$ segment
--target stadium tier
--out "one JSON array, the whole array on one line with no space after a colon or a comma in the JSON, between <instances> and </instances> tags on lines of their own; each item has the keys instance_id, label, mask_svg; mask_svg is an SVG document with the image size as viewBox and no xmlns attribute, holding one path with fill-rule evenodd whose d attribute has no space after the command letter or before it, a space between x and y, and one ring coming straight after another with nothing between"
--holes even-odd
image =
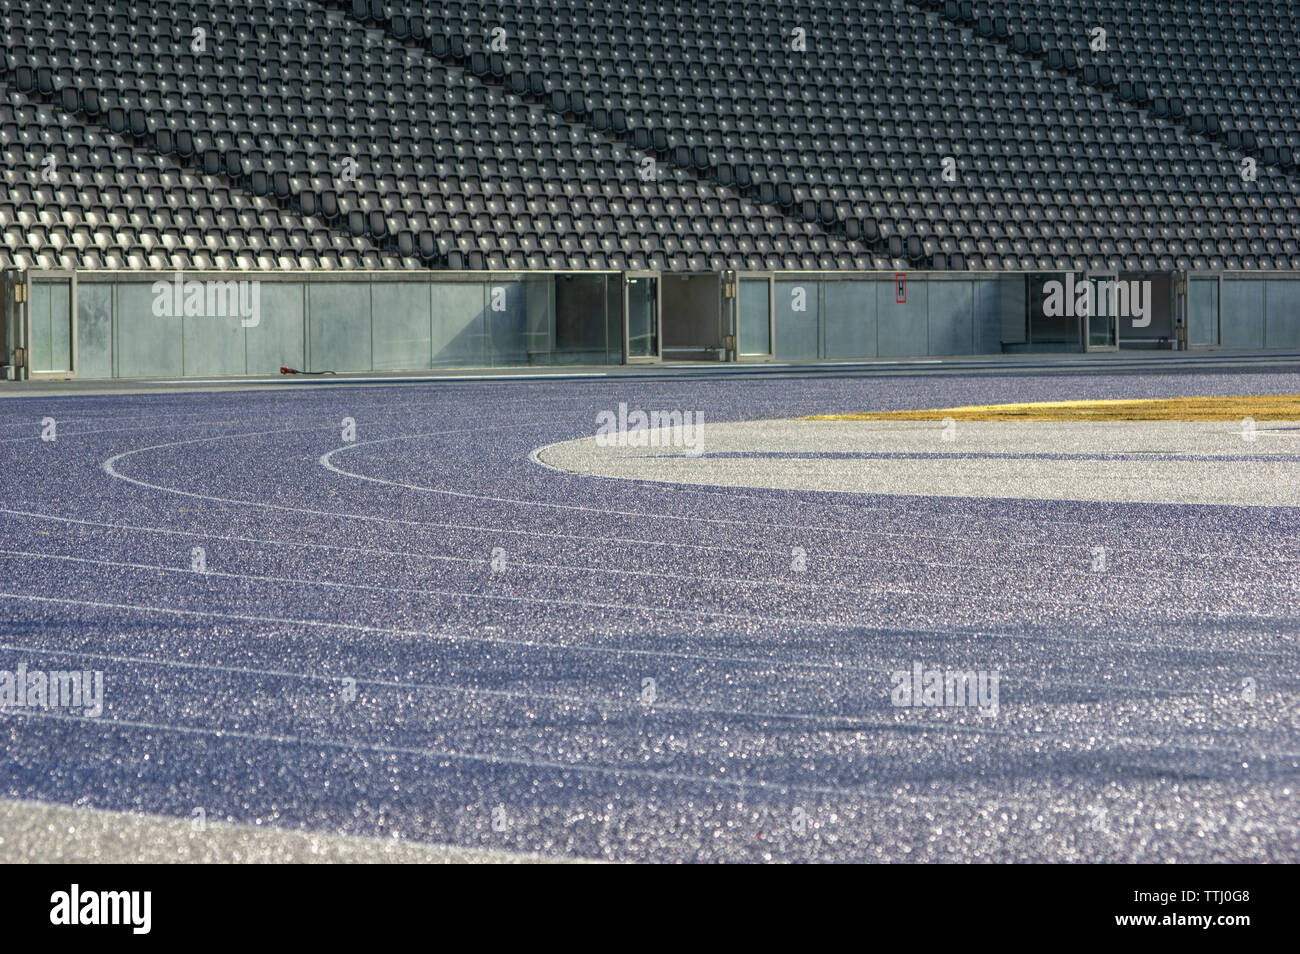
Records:
<instances>
[{"instance_id":1,"label":"stadium tier","mask_svg":"<svg viewBox=\"0 0 1300 954\"><path fill-rule=\"evenodd\" d=\"M0 1L0 268L6 269L5 346L10 373L134 374L251 373L297 363L332 370L681 359L797 359L1153 347L1300 347L1300 132L1296 128L1297 12L1288 4L1156 0L1135 6L1109 2L179 2L143 7L102 1L72 7L54 0ZM207 331L151 328L161 293L138 294L165 273L237 280L253 271L272 297L300 304L265 316L274 329L246 324L249 317L181 309L172 318L240 318L238 342L214 360ZM1045 310L1046 287L1076 275L1080 285L1151 282L1152 314L1117 314L1118 299L1096 287L1097 307ZM416 314L397 317L371 286L402 283L397 297ZM430 326L405 352L409 324Z\"/></svg>"}]
</instances>

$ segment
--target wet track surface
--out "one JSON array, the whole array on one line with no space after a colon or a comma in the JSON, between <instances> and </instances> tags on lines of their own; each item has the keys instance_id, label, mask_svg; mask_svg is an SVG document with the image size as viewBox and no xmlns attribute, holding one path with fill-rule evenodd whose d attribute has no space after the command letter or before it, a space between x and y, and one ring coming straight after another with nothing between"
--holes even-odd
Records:
<instances>
[{"instance_id":1,"label":"wet track surface","mask_svg":"<svg viewBox=\"0 0 1300 954\"><path fill-rule=\"evenodd\" d=\"M471 382L198 393L17 398L0 404L0 669L100 669L106 674L103 716L11 709L0 715L4 788L10 798L318 831L611 860L1300 860L1300 510L874 495L656 484L562 474L529 460L535 448L595 433L597 413L619 406L702 411L707 422L1012 401L1300 392L1300 374L930 376L919 374ZM922 666L999 673L997 717L966 708L895 708L890 673ZM57 440L40 441L42 418L57 420ZM1105 571L1092 569L1097 546L1108 551ZM343 419L355 420L355 442L342 439Z\"/></svg>"}]
</instances>

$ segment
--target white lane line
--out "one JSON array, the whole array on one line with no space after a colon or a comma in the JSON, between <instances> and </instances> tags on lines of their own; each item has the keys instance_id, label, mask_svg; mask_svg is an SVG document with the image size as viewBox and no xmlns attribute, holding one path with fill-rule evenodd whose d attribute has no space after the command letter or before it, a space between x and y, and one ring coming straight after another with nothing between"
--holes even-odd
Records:
<instances>
[{"instance_id":1,"label":"white lane line","mask_svg":"<svg viewBox=\"0 0 1300 954\"><path fill-rule=\"evenodd\" d=\"M840 625L827 621L794 617L774 617L749 614L735 614L719 610L684 608L627 603L615 603L503 594L487 594L440 588L417 588L341 582L323 580L234 573L210 569L200 572L188 568L150 564L144 564L39 552L0 549L0 556L49 560L178 574L197 580L215 578L286 584L447 598L535 604L543 606L568 606L583 609L611 610L620 612L662 614L693 617L704 616L736 621L788 625L834 626Z\"/></svg>"},{"instance_id":2,"label":"white lane line","mask_svg":"<svg viewBox=\"0 0 1300 954\"><path fill-rule=\"evenodd\" d=\"M280 678L314 682L339 683L351 677L356 684L409 691L501 698L518 701L545 701L610 711L640 711L639 703L605 697L560 695L536 691L491 689L446 684L416 683L350 676L340 676L93 652L79 649L54 649L6 643L0 645L0 651L82 658L124 663L266 678ZM868 721L864 717L843 714L731 709L656 701L647 711L667 711L769 722L807 721L824 724L814 731L900 731L911 733L940 732L1042 738L1044 733L1037 729L1021 730L925 721ZM1093 691L1100 689L1124 691L1132 696L1160 696L1187 699L1214 695L1214 689L1165 688L1104 683L1062 683L1047 675L1039 678L1017 678L1017 686ZM859 671L883 674L896 670L893 665ZM1222 728L1202 727L1198 731L1236 731L1236 725ZM1025 709L1029 706L1000 704L1000 709ZM1063 738L1064 733L1050 733Z\"/></svg>"},{"instance_id":3,"label":"white lane line","mask_svg":"<svg viewBox=\"0 0 1300 954\"><path fill-rule=\"evenodd\" d=\"M381 755L401 755L437 761L449 769L451 762L466 762L573 774L625 776L677 784L730 787L743 790L747 788L787 793L798 792L842 797L849 796L892 800L900 796L906 799L944 803L952 801L952 797L897 793L882 793L869 789L774 782L770 780L739 777L731 778L620 765L567 762L539 758L405 746L386 745L337 739L263 733L242 730L189 726L112 718L108 719L28 710L14 710L10 715L53 722L71 722L102 729L127 728L148 732L168 732L183 735L211 737L223 740L236 739L272 746L280 745L327 748L351 752L371 752ZM1145 743L1141 739L1113 739L1113 745L1202 754L1226 755L1235 759L1242 755L1241 747L1199 746L1171 746L1163 742ZM1300 759L1300 753L1270 751L1257 753L1262 758Z\"/></svg>"},{"instance_id":4,"label":"white lane line","mask_svg":"<svg viewBox=\"0 0 1300 954\"><path fill-rule=\"evenodd\" d=\"M221 439L250 436L262 436L290 431L315 429L311 427L303 427L264 432L254 432L250 434L228 435L215 435L129 451L109 459L103 463L104 469L111 474L132 483L177 494L222 502L240 503L251 506L296 512L303 512L335 517L342 516L381 522L420 525L428 525L423 522L400 520L396 518L380 518L363 515L341 515L335 512L313 511L306 508L295 508L282 505L263 504L259 502L236 501L230 498L218 498L207 495L196 494L144 483L117 473L113 468L114 462L124 457L148 450ZM620 538L601 538L584 535L574 535L580 539L593 540L604 540L625 545L636 542ZM551 537L568 535L549 534L537 531L499 530L498 532L507 532L522 533L533 536ZM733 552L739 548L710 548L697 545L665 544L670 546L687 547L694 549L725 549ZM458 429L444 433L460 433L481 430L477 428ZM463 526L439 524L434 525L459 529L467 529ZM513 425L504 425L501 427L529 426L540 422L530 422L529 424ZM771 617L751 617L760 621L771 620ZM619 604L611 604L626 611L628 607L623 607ZM647 543L663 545L656 541L643 541ZM1261 618L1270 618L1263 614L1253 614ZM477 527L472 527L470 529L484 529ZM816 625L835 625L818 623ZM558 422L541 422L545 423L560 423Z\"/></svg>"},{"instance_id":5,"label":"white lane line","mask_svg":"<svg viewBox=\"0 0 1300 954\"><path fill-rule=\"evenodd\" d=\"M480 525L409 520L335 511L326 511L195 493L131 478L116 470L115 464L124 458L150 451L215 440L265 436L315 428L308 426L280 430L211 436L138 448L107 458L101 466L109 476L147 489L219 503L336 518L403 525L540 537L547 539L569 539L625 545L630 544L692 550L733 553L784 553L779 550L708 545L585 534L567 534ZM968 538L899 532L862 530L851 528L775 524L763 521L730 521L765 528L776 526L799 530L919 539L947 543L969 543ZM1143 554L1168 553L1181 556L1211 557L1274 565L1276 560L1214 553L1191 553L1156 547L1115 548L1115 552L1130 552ZM458 429L403 436L392 440L427 437L568 422L563 419ZM999 545L1060 550L1060 543L1039 543L1017 540L1003 540ZM387 483L376 478L344 472L326 463L328 468L346 476ZM868 557L844 556L836 559L881 562ZM621 512L594 508L579 508L603 515ZM331 454L355 445L346 445L322 456L321 463ZM412 487L438 493L459 493L431 488ZM674 516L675 519L699 522L702 518ZM570 506L530 502L539 506L565 507ZM628 512L633 517L647 516L640 512ZM479 496L484 500L500 499Z\"/></svg>"},{"instance_id":6,"label":"white lane line","mask_svg":"<svg viewBox=\"0 0 1300 954\"><path fill-rule=\"evenodd\" d=\"M421 588L340 582L309 578L291 578L253 574L243 574L211 569L200 572L184 567L126 562L43 552L0 549L0 557L59 561L183 575L194 579L215 578L422 596L431 596L443 599L461 599L538 604L545 607L558 606L606 610L627 613L645 613L695 617L709 617L735 621L764 623L780 626L800 625L833 628L845 627L868 628L871 624L867 618L852 617L837 621L812 618L733 613L720 610L627 603L614 603L547 597L479 593L441 588ZM869 587L883 593L945 600L990 599L992 594L970 593L944 593ZM1231 608L1219 610L1206 610L1205 616L1224 618L1247 618L1273 622L1281 618L1275 615ZM1090 600L1044 604L1066 607L1091 606Z\"/></svg>"},{"instance_id":7,"label":"white lane line","mask_svg":"<svg viewBox=\"0 0 1300 954\"><path fill-rule=\"evenodd\" d=\"M85 606L100 609L233 620L293 627L311 627L406 637L428 638L455 643L487 644L532 649L617 656L631 656L765 667L790 667L840 672L875 673L873 669L845 664L795 661L771 657L750 657L639 648L557 643L452 632L443 632L313 619L220 612L149 604L129 604L36 595L28 593L0 592L0 597L53 604Z\"/></svg>"},{"instance_id":8,"label":"white lane line","mask_svg":"<svg viewBox=\"0 0 1300 954\"><path fill-rule=\"evenodd\" d=\"M353 448L431 436L424 434L410 434L402 436L350 443L320 456L321 467L340 476L428 494L441 494L495 503L518 504L525 507L539 507L642 519L685 521L689 524L713 524L799 530L803 533L827 533L856 534L865 537L899 537L907 539L923 539L938 543L970 543L970 538L890 530L869 530L843 526L804 524L786 524L765 520L731 520L714 517L683 516L678 513L663 513L628 511L605 507L585 507L580 504L552 503L547 500L529 500L470 493L390 480L344 470L333 463L333 455ZM1160 547L1144 546L1140 547L1107 547L1115 552L1132 552L1149 556L1156 554L1172 554L1180 556L1209 556L1220 559L1275 564L1277 560L1211 552L1189 552ZM554 467L536 456L546 447L537 447L529 454L528 459L548 471L591 480L614 480L641 483L641 477L609 477L602 474L583 474ZM1013 539L1000 539L996 545L1041 549L1060 550L1060 543L1043 543ZM949 564L959 568L966 564ZM1079 546L1082 555L1085 547Z\"/></svg>"},{"instance_id":9,"label":"white lane line","mask_svg":"<svg viewBox=\"0 0 1300 954\"><path fill-rule=\"evenodd\" d=\"M0 421L0 428L9 428L28 427L38 431L41 427L41 418L35 418L28 420ZM60 425L70 424L93 423L106 419L117 421L120 419L109 415L102 417L76 418L58 420ZM52 414L42 416L53 416Z\"/></svg>"},{"instance_id":10,"label":"white lane line","mask_svg":"<svg viewBox=\"0 0 1300 954\"><path fill-rule=\"evenodd\" d=\"M668 783L817 794L892 799L897 796L859 789L780 783L762 779L728 778L627 766L564 762L526 757L347 741L328 738L312 738L294 735L276 735L238 730L163 724L133 720L96 718L66 714L62 715L29 710L15 710L7 715L51 721L78 723L87 727L136 729L142 731L211 737L224 740L237 739L273 746L280 745L329 748L352 752L370 752L380 755L401 755L442 762L441 767L450 768L452 762L465 762L584 775L608 775L641 778ZM906 795L908 799L946 801L942 796Z\"/></svg>"},{"instance_id":11,"label":"white lane line","mask_svg":"<svg viewBox=\"0 0 1300 954\"><path fill-rule=\"evenodd\" d=\"M851 626L868 625L862 617L853 617L838 623L810 618L727 612L713 609L688 607L662 607L645 604L573 600L553 597L488 594L442 588L404 587L329 581L317 578L290 578L209 570L199 574L190 568L128 562L51 553L0 548L0 556L54 560L198 576L415 595L495 601L521 602L633 612L663 613L672 615L701 616L784 625ZM863 583L850 586L801 584L816 589L916 598L927 601L998 600L1013 603L1052 607L1065 610L1097 607L1098 600L1085 598L1063 599L1054 597L945 590L937 587L910 589L888 584ZM1278 616L1265 612L1254 612L1233 608L1205 610L1208 616L1277 620ZM723 582L753 586L765 586L765 581L720 580L716 578L658 574L664 577L675 577L688 582ZM564 572L575 568L555 567Z\"/></svg>"},{"instance_id":12,"label":"white lane line","mask_svg":"<svg viewBox=\"0 0 1300 954\"><path fill-rule=\"evenodd\" d=\"M0 507L1 514L52 522L152 534L184 536L192 538L355 553L370 556L393 557L484 565L490 565L490 558L470 557L373 547L352 547L274 538L252 537L99 521ZM543 570L625 576L643 576L658 579L677 579L685 581L722 583L755 586L778 586L815 589L838 589L857 592L857 587L836 584L802 583L787 580L733 578L704 575L676 574L658 570L636 570L569 564L547 563L519 560L512 562L512 566ZM833 558L832 562L900 563L878 558ZM933 564L920 561L901 561L908 565L947 569L959 568L959 564ZM747 552L786 556L784 550L752 550ZM1110 578L1146 581L1148 577L1134 578L1112 573ZM1082 571L1071 571L1080 576L1087 575Z\"/></svg>"},{"instance_id":13,"label":"white lane line","mask_svg":"<svg viewBox=\"0 0 1300 954\"><path fill-rule=\"evenodd\" d=\"M100 465L110 477L150 490L218 503L283 512L404 526L538 537L548 540L567 539L623 545L630 544L680 549L732 553L766 554L782 553L786 551L698 544L584 534L573 534L474 524L463 524L416 520L300 507L197 493L148 482L127 476L116 469L116 464L122 459L141 453L211 440L264 436L298 430L310 430L316 428L305 427L283 430L211 436L192 440L153 445L124 452L109 458ZM565 423L565 420L489 426L430 433L425 437L519 427L533 426L539 423Z\"/></svg>"},{"instance_id":14,"label":"white lane line","mask_svg":"<svg viewBox=\"0 0 1300 954\"><path fill-rule=\"evenodd\" d=\"M0 507L0 514L52 522L159 535L183 536L208 540L333 551L373 556L482 565L490 565L490 558L368 547L353 547L274 538L264 538L89 520ZM683 574L657 570L641 570L517 560L510 564L515 567L580 574L585 573L619 576L633 576L746 586L861 592L864 585L823 582L806 583L780 579L733 578L702 574ZM1168 583L1216 584L1237 589L1245 585L1296 592L1300 589L1270 580L1236 580L1221 576L1212 579L1152 573L1139 576L1107 572L1106 579L1148 584L1153 580ZM886 564L893 567L920 567L945 570L967 568L961 564L939 564L907 558L817 557L825 562ZM1095 605L1095 600L1062 601L1016 594L961 594L957 595L1050 605ZM1054 579L1064 576L1095 578L1095 572L1074 568L1045 566L1032 568L1051 572ZM880 592L922 595L945 595L944 591L915 591L898 589L882 584L865 584ZM762 551L756 553L786 556L784 550ZM1007 572L1022 572L1022 568L1005 568ZM991 570L1004 570L996 565Z\"/></svg>"},{"instance_id":15,"label":"white lane line","mask_svg":"<svg viewBox=\"0 0 1300 954\"><path fill-rule=\"evenodd\" d=\"M307 619L220 613L153 605L117 604L94 601L38 596L33 594L0 592L0 597L106 608L157 612L289 625L313 626L408 636L424 636L456 642L486 643L549 650L668 658L765 666L789 666L835 671L876 672L875 669L839 663L819 663L788 660L771 657L743 657L636 648L610 647L469 635ZM1057 643L1089 648L1126 648L1149 653L1153 647L1150 641L1135 642L1009 633L980 629L913 629L853 624L852 630L890 638L907 637L939 638L946 637L982 637L1020 642ZM1155 648L1216 655L1227 654L1292 659L1294 654L1272 650L1163 643ZM147 569L195 576L210 575L174 567L143 565ZM792 620L826 628L849 628L847 624L829 621ZM277 579L235 574L220 574L228 577L261 581ZM55 559L89 563L105 562L72 557L54 556ZM282 582L302 584L317 582L287 579ZM688 615L709 616L706 612L682 611ZM627 606L610 604L609 608L627 610Z\"/></svg>"},{"instance_id":16,"label":"white lane line","mask_svg":"<svg viewBox=\"0 0 1300 954\"><path fill-rule=\"evenodd\" d=\"M324 468L340 476L412 491L443 495L480 501L640 519L655 519L697 524L785 529L808 533L849 534L870 537L888 537L912 540L919 539L941 543L969 543L969 537L925 534L905 531L883 531L831 525L790 524L771 521L700 517L647 511L631 511L477 494L391 480L344 470L331 462L334 455L357 447L436 436L432 434L413 434L347 444L330 451L320 457L319 462ZM1182 556L1212 556L1255 563L1275 561L1253 557L1213 553L1197 553L1148 547L1115 547L1115 552L1132 552L1147 555L1154 553L1170 553ZM590 480L617 480L641 484L642 479L602 475L587 475L560 469L541 461L536 455L543 447L530 451L529 460L547 469L566 476ZM1059 543L1041 543L1022 540L999 540L998 546L1060 549Z\"/></svg>"},{"instance_id":17,"label":"white lane line","mask_svg":"<svg viewBox=\"0 0 1300 954\"><path fill-rule=\"evenodd\" d=\"M62 429L63 422L55 418L56 424L60 426L56 433L58 441L73 437L90 436L95 436L114 433L183 428L197 426L189 423L174 423L154 425L133 425L129 427L108 428L88 431L67 431ZM28 441L42 442L40 431L40 425L35 425L36 433L22 437L0 439L0 443L14 443ZM225 426L238 422L222 422L220 423L206 423L200 426Z\"/></svg>"},{"instance_id":18,"label":"white lane line","mask_svg":"<svg viewBox=\"0 0 1300 954\"><path fill-rule=\"evenodd\" d=\"M418 492L438 494L485 502L595 514L602 516L618 516L649 520L666 520L693 524L788 529L804 532L829 532L858 534L874 536L877 532L848 527L814 526L803 524L787 524L764 520L726 519L642 511L628 511L615 509L486 495L389 480L341 469L331 461L334 455L354 448L404 440L412 440L435 435L423 434L412 434L347 444L323 454L318 461L322 467L340 476ZM555 471L578 477L589 476L564 471L551 467Z\"/></svg>"},{"instance_id":19,"label":"white lane line","mask_svg":"<svg viewBox=\"0 0 1300 954\"><path fill-rule=\"evenodd\" d=\"M509 690L426 683L414 683L353 676L333 676L322 674L124 655L65 648L56 649L0 642L0 650L38 654L96 659L119 663L139 664L241 675L339 683L350 677L358 684L405 690L438 692L529 700L538 699L552 702L602 706L611 709L629 709L626 700L587 696L570 696L524 690ZM1088 690L1107 689L1142 694L1184 697L1214 696L1214 689L1165 688L1111 683L1063 683L1047 675L1040 678L1017 678L1017 685ZM681 705L658 701L651 708L676 711L721 714L754 718L852 721L857 717L833 713L828 714L720 709ZM880 667L859 667L854 671L881 674L897 671L893 664ZM1006 734L1011 730L999 730L997 734Z\"/></svg>"},{"instance_id":20,"label":"white lane line","mask_svg":"<svg viewBox=\"0 0 1300 954\"><path fill-rule=\"evenodd\" d=\"M657 701L643 710L639 702L587 695L569 696L522 690L501 690L443 684L410 683L369 678L353 677L356 684L409 691L492 697L523 701L544 701L612 711L667 711L770 722L806 721L826 724L822 731L873 730L920 732L932 730L961 734L1041 736L1038 732L938 723L869 721L862 717L835 713L739 710L706 706L697 706ZM70 656L118 663L139 664L269 678L279 678L340 684L346 677L170 660L99 653L70 649L48 649L0 643L0 651L27 652L40 655ZM1147 690L1136 687L1107 686L1106 688L1129 688L1134 691L1177 696L1212 695L1212 690ZM1045 679L1023 683L1032 686L1058 684ZM1102 686L1080 685L1071 688L1096 689ZM890 672L890 667L877 669L878 674Z\"/></svg>"},{"instance_id":21,"label":"white lane line","mask_svg":"<svg viewBox=\"0 0 1300 954\"><path fill-rule=\"evenodd\" d=\"M1277 560L1255 558L1248 556L1225 554L1206 554L1202 552L1179 551L1164 547L1142 546L1144 547L1114 547L1116 552L1138 552L1138 554L1150 554L1154 552L1161 554L1173 554L1189 558L1193 556L1197 558L1211 558L1244 561L1248 563L1277 563ZM811 525L811 530L827 530L827 532L845 532L872 535L884 535L884 537L903 537L911 539L927 539L938 542L960 542L962 538L945 535L893 532L885 532L885 530L861 530L836 526L825 526L821 529ZM750 554L761 554L761 552L771 552L775 554L782 551L770 551L759 548L725 547L713 547L693 546L702 550L717 550L727 552L750 552ZM1023 541L1003 541L1007 545L1012 546L1038 548L1059 548L1053 543L1039 543ZM634 539L614 538L621 543L640 543L640 545L678 547L685 546L661 541L640 541ZM964 564L938 564L922 560L906 560L906 563L936 568L949 568L960 567ZM865 561L869 563L894 563L894 561L862 556L845 556L839 560ZM231 498L204 498L225 502L243 504L247 506L257 506L257 504ZM487 528L471 525L471 529L484 530L492 530L499 533L521 533L516 530L497 528ZM572 534L567 538L586 539L606 539L583 534ZM145 485L141 482L143 486L150 486L154 489L164 490L182 494L187 492L162 487L158 485ZM208 439L220 439L226 437L242 437L242 435L212 435L212 438L199 438L199 442ZM463 525L433 524L450 529L468 529ZM424 490L428 490L434 493L456 493L456 491L439 490L424 486ZM349 474L361 480L377 480L377 478L366 477L361 474ZM355 519L364 520L373 518L360 515L343 515ZM1018 522L1011 517L994 517L998 520ZM531 457L543 467L551 467L536 459L536 450ZM525 502L536 504L536 506L559 506L559 504L544 504L536 502ZM1096 530L1096 525L1076 524L1082 526L1089 526L1089 530ZM679 517L679 519L700 520L696 517ZM644 516L639 512L634 512L632 516ZM323 513L319 511L305 511L303 512ZM1083 572L1079 571L1077 576L1084 576ZM534 534L527 535L555 535L553 534ZM151 450L151 448L140 448L140 450ZM336 450L346 450L345 446ZM348 473L335 468L340 473ZM123 476L123 480L132 480ZM1057 521L1057 525L1062 525L1061 521ZM803 525L788 525L799 526L801 530ZM404 439L399 437L390 439ZM1287 564L1287 559L1282 561Z\"/></svg>"},{"instance_id":22,"label":"white lane line","mask_svg":"<svg viewBox=\"0 0 1300 954\"><path fill-rule=\"evenodd\" d=\"M0 514L70 524L164 535L175 535L228 542L240 542L356 553L364 555L387 556L437 561L489 565L490 558L469 557L372 547L355 547L307 542L296 540L225 535L214 532L190 531L169 528L97 521L0 507ZM512 562L512 566L561 571L634 576L755 585L820 588L822 584L766 579L761 580L667 573L657 570L634 570L578 565L520 561ZM784 550L727 550L727 552L743 552L787 556ZM915 565L938 568L957 568L955 564L916 563ZM892 562L871 558L845 558L852 562ZM490 527L474 527L484 532L495 531ZM833 584L825 584L833 588L854 589Z\"/></svg>"}]
</instances>

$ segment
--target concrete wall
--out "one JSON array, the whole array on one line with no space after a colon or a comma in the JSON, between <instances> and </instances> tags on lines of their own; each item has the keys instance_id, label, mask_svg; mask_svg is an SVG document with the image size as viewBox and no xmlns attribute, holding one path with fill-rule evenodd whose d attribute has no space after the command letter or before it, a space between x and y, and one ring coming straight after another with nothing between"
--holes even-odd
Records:
<instances>
[{"instance_id":1,"label":"concrete wall","mask_svg":"<svg viewBox=\"0 0 1300 954\"><path fill-rule=\"evenodd\" d=\"M974 312L974 283L965 281L933 281L924 283L928 300L927 313L927 353L935 355L966 355L975 353Z\"/></svg>"},{"instance_id":2,"label":"concrete wall","mask_svg":"<svg viewBox=\"0 0 1300 954\"><path fill-rule=\"evenodd\" d=\"M369 285L370 308L373 315L383 316L382 320L371 322L371 370L396 370L408 368L414 362L419 362L421 367L432 367L432 334L430 286L427 282L376 282Z\"/></svg>"},{"instance_id":3,"label":"concrete wall","mask_svg":"<svg viewBox=\"0 0 1300 954\"><path fill-rule=\"evenodd\" d=\"M897 290L893 280L875 282L877 305L877 353L879 357L909 357L929 354L929 283L917 280L908 281L906 290L907 300L903 303L897 302Z\"/></svg>"},{"instance_id":4,"label":"concrete wall","mask_svg":"<svg viewBox=\"0 0 1300 954\"><path fill-rule=\"evenodd\" d=\"M144 281L120 282L116 287L114 322L114 361L115 377L178 376L183 374L183 341L181 331L181 319L173 316L157 316L153 314L154 291L152 282Z\"/></svg>"},{"instance_id":5,"label":"concrete wall","mask_svg":"<svg viewBox=\"0 0 1300 954\"><path fill-rule=\"evenodd\" d=\"M821 306L817 312L825 316L821 338L822 346L820 356L829 355L843 359L876 357L878 353L878 288L882 283L878 281L844 280L830 280L820 283ZM777 341L782 337L781 318L777 317Z\"/></svg>"},{"instance_id":6,"label":"concrete wall","mask_svg":"<svg viewBox=\"0 0 1300 954\"><path fill-rule=\"evenodd\" d=\"M489 355L485 323L486 288L480 283L435 281L431 283L433 367L480 367L489 365Z\"/></svg>"},{"instance_id":7,"label":"concrete wall","mask_svg":"<svg viewBox=\"0 0 1300 954\"><path fill-rule=\"evenodd\" d=\"M261 317L257 328L245 329L245 367L248 374L275 373L282 365L303 370L307 367L305 323L307 287L305 282L290 282L266 282L261 285L260 299Z\"/></svg>"}]
</instances>

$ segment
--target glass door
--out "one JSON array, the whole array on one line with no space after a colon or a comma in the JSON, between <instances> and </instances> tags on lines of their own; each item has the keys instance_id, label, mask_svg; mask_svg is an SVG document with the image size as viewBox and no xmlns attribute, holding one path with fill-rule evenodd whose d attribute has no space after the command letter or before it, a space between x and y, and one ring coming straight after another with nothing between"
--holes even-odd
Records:
<instances>
[{"instance_id":1,"label":"glass door","mask_svg":"<svg viewBox=\"0 0 1300 954\"><path fill-rule=\"evenodd\" d=\"M1118 315L1115 306L1114 290L1118 279L1118 272L1088 272L1083 279L1091 285L1091 306L1086 314L1080 316L1084 335L1085 351L1118 351Z\"/></svg>"},{"instance_id":2,"label":"glass door","mask_svg":"<svg viewBox=\"0 0 1300 954\"><path fill-rule=\"evenodd\" d=\"M658 272L626 272L624 276L624 338L625 346L624 359L628 363L658 361L661 357L661 317L659 279Z\"/></svg>"}]
</instances>

